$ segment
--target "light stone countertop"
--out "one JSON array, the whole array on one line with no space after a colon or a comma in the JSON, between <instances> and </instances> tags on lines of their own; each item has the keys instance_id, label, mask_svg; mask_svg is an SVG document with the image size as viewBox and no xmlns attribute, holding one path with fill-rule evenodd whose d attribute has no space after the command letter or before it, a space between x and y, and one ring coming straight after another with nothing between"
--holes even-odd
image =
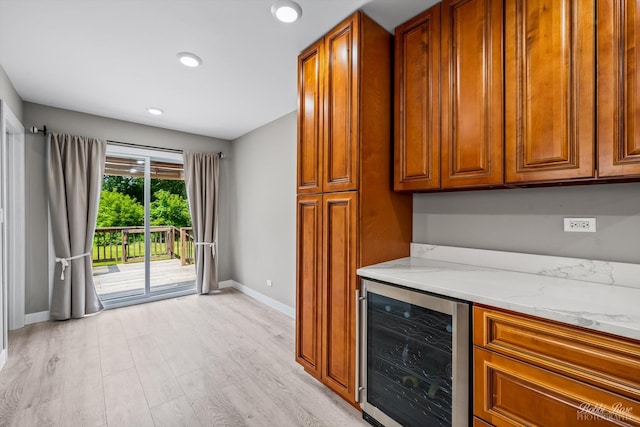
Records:
<instances>
[{"instance_id":1,"label":"light stone countertop","mask_svg":"<svg viewBox=\"0 0 640 427\"><path fill-rule=\"evenodd\" d=\"M640 340L640 265L544 256L418 244L412 244L411 257L391 261L361 268L356 271L360 276L423 291L518 312L634 339ZM585 266L592 266L601 262L600 268L592 269L590 274L585 273ZM552 269L535 267L536 263L554 265ZM613 283L625 283L624 287Z\"/></svg>"}]
</instances>

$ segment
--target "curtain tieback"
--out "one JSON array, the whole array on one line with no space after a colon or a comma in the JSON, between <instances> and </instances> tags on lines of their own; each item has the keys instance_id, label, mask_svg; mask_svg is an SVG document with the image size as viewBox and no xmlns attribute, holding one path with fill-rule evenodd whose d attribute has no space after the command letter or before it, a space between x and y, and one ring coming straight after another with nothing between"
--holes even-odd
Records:
<instances>
[{"instance_id":1,"label":"curtain tieback","mask_svg":"<svg viewBox=\"0 0 640 427\"><path fill-rule=\"evenodd\" d=\"M199 245L206 246L210 246L210 247L212 251L212 255L214 258L216 254L216 250L217 242L215 241L213 242L195 242L196 247L197 246Z\"/></svg>"},{"instance_id":2,"label":"curtain tieback","mask_svg":"<svg viewBox=\"0 0 640 427\"><path fill-rule=\"evenodd\" d=\"M58 257L54 258L56 263L60 262L62 267L61 271L61 275L60 279L64 281L64 274L65 270L69 265L69 261L70 261L91 255L91 251L83 254L65 258Z\"/></svg>"}]
</instances>

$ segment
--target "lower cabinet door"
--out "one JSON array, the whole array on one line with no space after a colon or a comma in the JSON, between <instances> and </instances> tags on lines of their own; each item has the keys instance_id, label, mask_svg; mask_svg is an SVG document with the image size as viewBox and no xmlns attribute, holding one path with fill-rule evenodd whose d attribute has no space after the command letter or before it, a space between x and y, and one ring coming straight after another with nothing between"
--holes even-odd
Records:
<instances>
[{"instance_id":1,"label":"lower cabinet door","mask_svg":"<svg viewBox=\"0 0 640 427\"><path fill-rule=\"evenodd\" d=\"M640 402L625 397L501 355L475 347L474 352L474 415L497 427L508 426L571 427L620 426L640 426Z\"/></svg>"},{"instance_id":2,"label":"lower cabinet door","mask_svg":"<svg viewBox=\"0 0 640 427\"><path fill-rule=\"evenodd\" d=\"M355 294L357 285L356 268L357 244L357 192L323 194L323 282L324 286L322 299L324 303L323 308L322 336L323 350L322 382L353 404L355 400Z\"/></svg>"},{"instance_id":3,"label":"lower cabinet door","mask_svg":"<svg viewBox=\"0 0 640 427\"><path fill-rule=\"evenodd\" d=\"M302 365L308 372L320 380L321 352L321 337L322 279L322 194L298 196L297 202L296 271L297 278L296 311L296 361Z\"/></svg>"}]
</instances>

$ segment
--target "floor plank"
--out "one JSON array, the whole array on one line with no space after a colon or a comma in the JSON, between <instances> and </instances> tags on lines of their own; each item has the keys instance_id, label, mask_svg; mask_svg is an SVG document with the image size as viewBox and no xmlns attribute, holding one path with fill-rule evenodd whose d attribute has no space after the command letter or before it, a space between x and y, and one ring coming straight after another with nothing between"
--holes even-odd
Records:
<instances>
[{"instance_id":1,"label":"floor plank","mask_svg":"<svg viewBox=\"0 0 640 427\"><path fill-rule=\"evenodd\" d=\"M104 377L104 391L107 420L109 425L127 425L146 424L145 420L148 420L149 408L135 367L121 372Z\"/></svg>"},{"instance_id":2,"label":"floor plank","mask_svg":"<svg viewBox=\"0 0 640 427\"><path fill-rule=\"evenodd\" d=\"M128 340L134 356L135 364L141 384L149 406L153 407L184 395L182 388L171 370L154 337L150 335L146 335L133 339Z\"/></svg>"},{"instance_id":3,"label":"floor plank","mask_svg":"<svg viewBox=\"0 0 640 427\"><path fill-rule=\"evenodd\" d=\"M104 425L107 421L105 409L105 400L100 363L99 348L81 349L77 345L74 350L65 353L62 392L62 411L60 421L61 425L94 427Z\"/></svg>"},{"instance_id":4,"label":"floor plank","mask_svg":"<svg viewBox=\"0 0 640 427\"><path fill-rule=\"evenodd\" d=\"M183 396L152 408L151 411L156 427L200 427L202 426L191 405L185 396Z\"/></svg>"},{"instance_id":5,"label":"floor plank","mask_svg":"<svg viewBox=\"0 0 640 427\"><path fill-rule=\"evenodd\" d=\"M243 427L247 425L237 408L231 404L224 393L212 389L205 397L197 399L188 399L195 413L203 427L217 427L221 426L230 427Z\"/></svg>"},{"instance_id":6,"label":"floor plank","mask_svg":"<svg viewBox=\"0 0 640 427\"><path fill-rule=\"evenodd\" d=\"M360 413L307 374L294 360L294 320L232 289L225 289L217 293L204 296L194 295L111 310L84 319L34 324L9 333L9 359L0 374L0 427L62 426L103 427L128 426L284 426L365 426Z\"/></svg>"},{"instance_id":7,"label":"floor plank","mask_svg":"<svg viewBox=\"0 0 640 427\"><path fill-rule=\"evenodd\" d=\"M42 427L55 426L60 424L60 420L62 408L62 399L58 399L36 404L25 409L20 410L14 417L11 426L16 427L35 426Z\"/></svg>"}]
</instances>

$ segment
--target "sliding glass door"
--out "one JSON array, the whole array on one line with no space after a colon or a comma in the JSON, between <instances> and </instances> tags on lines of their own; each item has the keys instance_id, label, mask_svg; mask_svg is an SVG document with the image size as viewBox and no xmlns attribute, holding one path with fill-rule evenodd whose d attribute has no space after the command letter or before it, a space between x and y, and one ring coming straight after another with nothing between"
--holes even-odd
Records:
<instances>
[{"instance_id":1,"label":"sliding glass door","mask_svg":"<svg viewBox=\"0 0 640 427\"><path fill-rule=\"evenodd\" d=\"M106 306L117 306L166 297L170 295L189 293L195 291L195 270L192 254L191 222L183 177L182 156L178 154L109 146L107 156L93 250L94 279L97 291Z\"/></svg>"},{"instance_id":2,"label":"sliding glass door","mask_svg":"<svg viewBox=\"0 0 640 427\"><path fill-rule=\"evenodd\" d=\"M151 230L150 234L151 258L154 262L149 263L150 267L150 281L151 291L160 291L178 288L194 287L195 281L195 271L193 253L193 243L191 221L182 166L170 163L151 160L151 195L150 212Z\"/></svg>"}]
</instances>

